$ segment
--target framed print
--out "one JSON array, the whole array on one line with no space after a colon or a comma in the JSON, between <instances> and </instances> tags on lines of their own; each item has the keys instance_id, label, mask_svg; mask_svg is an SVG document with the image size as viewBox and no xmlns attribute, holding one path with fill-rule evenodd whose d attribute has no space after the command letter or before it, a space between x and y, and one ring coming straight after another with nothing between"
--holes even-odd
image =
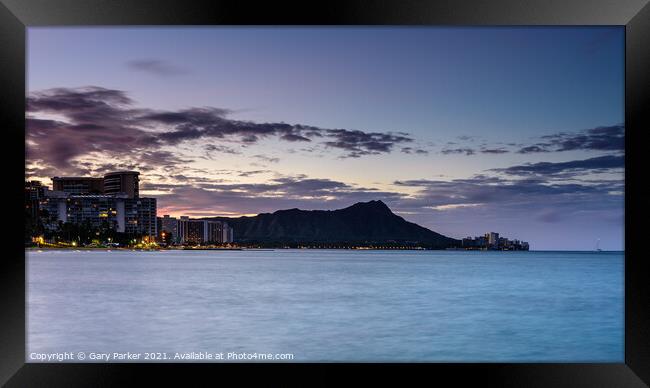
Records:
<instances>
[{"instance_id":1,"label":"framed print","mask_svg":"<svg viewBox=\"0 0 650 388\"><path fill-rule=\"evenodd\" d=\"M543 2L385 3L344 2L298 6L262 4L258 6L216 2L1 1L0 8L4 96L2 112L6 143L7 206L22 222L6 222L6 257L3 263L2 381L8 386L68 386L146 384L152 373L172 380L177 372L306 383L295 371L331 376L352 370L382 380L415 373L500 386L646 386L649 381L647 283L643 272L644 164L641 135L646 127L650 6L644 1L547 3Z\"/></svg>"}]
</instances>

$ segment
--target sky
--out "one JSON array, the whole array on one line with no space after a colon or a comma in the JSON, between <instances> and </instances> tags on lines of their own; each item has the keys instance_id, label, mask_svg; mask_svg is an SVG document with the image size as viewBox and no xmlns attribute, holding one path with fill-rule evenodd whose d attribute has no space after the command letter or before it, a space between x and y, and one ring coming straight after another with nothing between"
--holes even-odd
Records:
<instances>
[{"instance_id":1,"label":"sky","mask_svg":"<svg viewBox=\"0 0 650 388\"><path fill-rule=\"evenodd\" d=\"M209 27L32 27L28 28L27 88L26 177L50 184L52 176L101 176L107 171L133 169L141 172L141 194L158 198L158 215L219 216L252 215L284 209L339 209L361 201L382 200L399 216L450 237L461 238L495 231L506 237L528 241L535 250L615 250L624 250L624 27Z\"/></svg>"}]
</instances>

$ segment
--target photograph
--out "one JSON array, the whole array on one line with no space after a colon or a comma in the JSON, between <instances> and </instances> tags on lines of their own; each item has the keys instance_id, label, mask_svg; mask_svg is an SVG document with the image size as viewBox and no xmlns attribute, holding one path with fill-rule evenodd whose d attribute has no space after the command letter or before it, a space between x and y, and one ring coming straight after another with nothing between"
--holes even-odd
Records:
<instances>
[{"instance_id":1,"label":"photograph","mask_svg":"<svg viewBox=\"0 0 650 388\"><path fill-rule=\"evenodd\" d=\"M24 241L25 257L25 363L32 363L589 363L625 363L625 136L626 26L166 26L30 26L26 28Z\"/></svg>"}]
</instances>

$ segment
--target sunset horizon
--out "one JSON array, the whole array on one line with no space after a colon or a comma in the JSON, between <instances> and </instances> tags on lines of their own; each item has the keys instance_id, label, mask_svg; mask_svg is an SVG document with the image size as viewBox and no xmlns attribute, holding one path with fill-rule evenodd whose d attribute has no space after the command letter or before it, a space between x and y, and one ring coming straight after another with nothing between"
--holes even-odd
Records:
<instances>
[{"instance_id":1,"label":"sunset horizon","mask_svg":"<svg viewBox=\"0 0 650 388\"><path fill-rule=\"evenodd\" d=\"M29 27L28 32L28 79L26 147L26 178L50 185L53 176L99 176L114 170L139 170L141 195L158 198L157 216L226 217L252 216L284 209L332 210L371 200L383 200L397 216L456 239L495 231L533 243L536 249L592 250L598 240L604 250L623 250L624 178L623 29L615 27L493 28L304 28L298 35L295 28L61 28Z\"/></svg>"}]
</instances>

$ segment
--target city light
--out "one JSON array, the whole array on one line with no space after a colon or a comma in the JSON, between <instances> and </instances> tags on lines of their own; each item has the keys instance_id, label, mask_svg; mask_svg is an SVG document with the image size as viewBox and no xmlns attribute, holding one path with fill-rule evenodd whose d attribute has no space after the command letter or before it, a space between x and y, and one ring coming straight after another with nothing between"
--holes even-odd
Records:
<instances>
[{"instance_id":1,"label":"city light","mask_svg":"<svg viewBox=\"0 0 650 388\"><path fill-rule=\"evenodd\" d=\"M157 199L139 196L139 171L108 172L102 177L52 177L53 185L51 189L38 182L26 182L26 208L33 209L33 217L40 218L41 229L33 228L31 240L31 244L52 247L72 247L105 248L107 244L113 246L125 246L143 249L158 249L160 243L166 247L179 246L190 244L206 245L215 243L220 244L232 242L233 230L225 222L193 219L185 216L180 219L156 216ZM56 241L50 244L45 239ZM108 238L105 234L111 234L113 238Z\"/></svg>"}]
</instances>

